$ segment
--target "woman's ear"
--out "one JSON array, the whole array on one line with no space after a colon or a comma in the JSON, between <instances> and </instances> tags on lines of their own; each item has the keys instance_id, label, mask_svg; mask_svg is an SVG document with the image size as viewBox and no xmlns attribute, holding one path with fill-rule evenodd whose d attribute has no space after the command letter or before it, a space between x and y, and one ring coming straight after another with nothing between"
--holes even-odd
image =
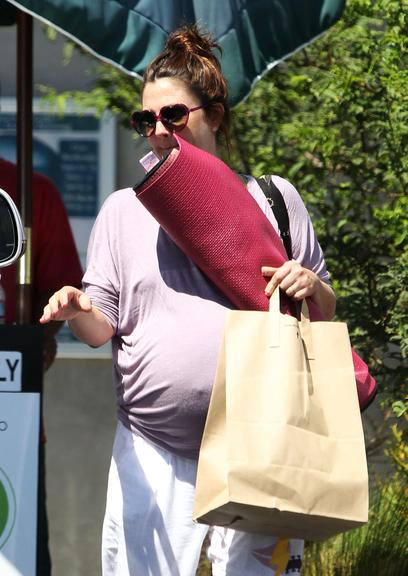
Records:
<instances>
[{"instance_id":1,"label":"woman's ear","mask_svg":"<svg viewBox=\"0 0 408 576\"><path fill-rule=\"evenodd\" d=\"M222 123L224 116L224 106L220 103L215 103L211 105L211 106L207 114L211 127L211 128L214 133L217 133Z\"/></svg>"}]
</instances>

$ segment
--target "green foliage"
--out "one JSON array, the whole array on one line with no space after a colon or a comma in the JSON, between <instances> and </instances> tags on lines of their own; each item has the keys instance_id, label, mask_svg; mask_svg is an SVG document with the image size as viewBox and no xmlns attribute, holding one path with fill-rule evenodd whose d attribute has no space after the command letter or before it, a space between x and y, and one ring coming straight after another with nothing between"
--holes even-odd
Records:
<instances>
[{"instance_id":1,"label":"green foliage","mask_svg":"<svg viewBox=\"0 0 408 576\"><path fill-rule=\"evenodd\" d=\"M59 93L51 86L39 85L38 87L43 96L43 100L60 113L64 113L68 102L72 102L84 109L94 109L97 115L101 116L107 109L116 115L120 123L128 129L130 125L130 113L139 106L140 101L141 81L124 73L117 68L106 64L96 63L92 72L97 78L94 86L88 91L67 91ZM63 64L68 64L75 50L83 52L81 48L71 42L66 42L64 46ZM46 28L47 37L51 41L55 40L55 33L52 28Z\"/></svg>"},{"instance_id":2,"label":"green foliage","mask_svg":"<svg viewBox=\"0 0 408 576\"><path fill-rule=\"evenodd\" d=\"M66 108L67 102L73 102L82 108L94 109L97 115L102 115L104 111L108 109L117 116L119 120L125 127L129 128L130 124L130 113L139 106L141 84L139 80L125 74L116 68L105 65L96 66L97 81L96 85L88 92L76 91L66 91L58 94L56 90L48 86L39 86L42 93L44 101L57 108L59 112L63 113Z\"/></svg>"},{"instance_id":3,"label":"green foliage","mask_svg":"<svg viewBox=\"0 0 408 576\"><path fill-rule=\"evenodd\" d=\"M407 406L407 399L404 404L402 401L394 404L401 404L399 407L395 405L394 409L398 416L402 418L402 422L403 428L401 428L396 424L391 425L391 431L392 437L386 449L386 453L394 462L398 470L407 478L408 470L408 446L407 439L408 435L407 422L408 418L406 410ZM398 408L402 409L399 415L398 413Z\"/></svg>"},{"instance_id":4,"label":"green foliage","mask_svg":"<svg viewBox=\"0 0 408 576\"><path fill-rule=\"evenodd\" d=\"M254 174L277 173L289 179L296 185L309 209L338 295L338 316L349 323L354 346L359 349L381 384L381 389L390 400L402 398L407 376L406 360L408 353L408 252L406 243L408 231L408 66L407 41L408 0L349 0L343 19L319 40L269 73L255 88L249 99L235 110L233 164L236 169Z\"/></svg>"},{"instance_id":5,"label":"green foliage","mask_svg":"<svg viewBox=\"0 0 408 576\"><path fill-rule=\"evenodd\" d=\"M196 574L196 576L211 576L211 564L209 560L207 559L207 555L206 553L209 542L209 538L206 538L201 551L200 559Z\"/></svg>"}]
</instances>

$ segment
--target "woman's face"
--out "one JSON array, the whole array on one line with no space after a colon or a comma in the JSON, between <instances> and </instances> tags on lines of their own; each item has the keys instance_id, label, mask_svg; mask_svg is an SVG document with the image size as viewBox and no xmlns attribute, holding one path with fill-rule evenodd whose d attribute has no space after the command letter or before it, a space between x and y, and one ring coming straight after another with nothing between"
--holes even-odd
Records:
<instances>
[{"instance_id":1,"label":"woman's face","mask_svg":"<svg viewBox=\"0 0 408 576\"><path fill-rule=\"evenodd\" d=\"M163 106L178 104L183 104L190 109L202 105L194 94L190 92L183 81L173 78L160 78L146 84L143 91L142 104L143 109L151 110L157 115ZM187 125L177 133L183 138L194 145L216 155L216 136L222 117L218 120L219 114L208 115L204 109L199 109L190 113ZM155 133L147 139L157 156L161 158L167 155L171 149L177 146L177 142L173 134L161 122L157 120Z\"/></svg>"}]
</instances>

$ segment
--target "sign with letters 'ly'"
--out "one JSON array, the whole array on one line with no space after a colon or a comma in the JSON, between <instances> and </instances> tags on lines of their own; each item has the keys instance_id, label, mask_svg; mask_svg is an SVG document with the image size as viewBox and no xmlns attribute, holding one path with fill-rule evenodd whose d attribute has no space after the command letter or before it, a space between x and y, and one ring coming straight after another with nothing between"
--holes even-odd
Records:
<instances>
[{"instance_id":1,"label":"sign with letters 'ly'","mask_svg":"<svg viewBox=\"0 0 408 576\"><path fill-rule=\"evenodd\" d=\"M42 392L43 370L43 326L39 325L0 325L0 393L7 392Z\"/></svg>"},{"instance_id":2,"label":"sign with letters 'ly'","mask_svg":"<svg viewBox=\"0 0 408 576\"><path fill-rule=\"evenodd\" d=\"M10 351L8 352L0 351L0 391L5 392L20 392L22 389L22 353L19 351Z\"/></svg>"}]
</instances>

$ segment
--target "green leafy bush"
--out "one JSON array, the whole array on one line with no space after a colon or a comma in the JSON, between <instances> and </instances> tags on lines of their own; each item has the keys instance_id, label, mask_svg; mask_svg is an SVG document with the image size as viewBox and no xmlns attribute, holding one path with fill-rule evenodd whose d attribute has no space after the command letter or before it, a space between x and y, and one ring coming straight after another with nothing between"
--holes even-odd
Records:
<instances>
[{"instance_id":1,"label":"green leafy bush","mask_svg":"<svg viewBox=\"0 0 408 576\"><path fill-rule=\"evenodd\" d=\"M349 0L344 16L339 23L312 45L273 70L256 86L249 99L235 110L233 163L237 169L255 174L276 173L288 178L296 185L309 209L332 276L338 299L338 316L348 322L354 346L360 351L380 383L380 389L389 402L399 401L406 396L408 339L408 266L407 236L408 232L408 4L407 0Z\"/></svg>"}]
</instances>

